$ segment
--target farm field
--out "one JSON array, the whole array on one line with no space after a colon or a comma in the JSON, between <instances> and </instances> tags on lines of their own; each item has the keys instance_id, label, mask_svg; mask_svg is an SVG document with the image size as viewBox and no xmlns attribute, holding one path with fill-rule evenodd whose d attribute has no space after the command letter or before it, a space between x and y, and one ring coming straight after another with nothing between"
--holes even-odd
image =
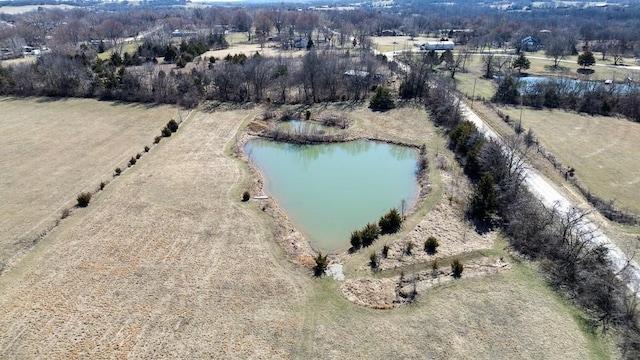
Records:
<instances>
[{"instance_id":1,"label":"farm field","mask_svg":"<svg viewBox=\"0 0 640 360\"><path fill-rule=\"evenodd\" d=\"M46 353L48 358L102 357L127 358L423 358L496 359L528 358L601 359L616 355L602 338L592 335L581 314L546 287L534 271L504 253L502 241L483 245L488 256L503 256L513 263L510 269L480 277L466 277L437 286L419 295L415 303L389 310L375 310L353 304L339 294L340 283L330 278L313 279L309 269L290 259L274 237L275 220L261 211L259 202L240 203L240 194L253 179L247 163L230 154L242 126L263 112L260 108L245 110L197 111L182 124L181 128L98 194L87 208L75 211L31 250L17 265L0 278L0 358L34 358ZM437 132L422 109L403 108L382 114L359 107L338 109L354 119L353 134L431 144L430 153L443 152ZM422 222L431 205L425 205L407 224ZM358 268L364 259L355 255L345 267ZM347 276L374 277L361 271L350 271ZM444 195L434 191L434 203Z\"/></svg>"},{"instance_id":2,"label":"farm field","mask_svg":"<svg viewBox=\"0 0 640 360\"><path fill-rule=\"evenodd\" d=\"M96 190L101 181L109 181L116 167L126 168L128 159L143 151L144 146L153 144L153 140L164 124L177 114L174 108L166 106L151 107L140 105L122 105L85 99L56 100L0 98L1 113L0 124L4 130L0 145L3 160L0 165L0 265L8 266L28 250L38 235L60 217L63 210L74 206L76 197L80 192Z\"/></svg>"}]
</instances>

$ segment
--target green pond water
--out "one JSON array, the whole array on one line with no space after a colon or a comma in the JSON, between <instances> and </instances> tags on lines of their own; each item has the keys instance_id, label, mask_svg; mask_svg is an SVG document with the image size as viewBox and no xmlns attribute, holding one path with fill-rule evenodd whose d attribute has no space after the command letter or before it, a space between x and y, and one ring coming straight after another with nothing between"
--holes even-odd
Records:
<instances>
[{"instance_id":1,"label":"green pond water","mask_svg":"<svg viewBox=\"0 0 640 360\"><path fill-rule=\"evenodd\" d=\"M376 221L393 206L400 210L403 199L406 208L410 207L417 197L418 187L416 176L417 151L406 147L371 141L366 141L313 145L296 145L257 139L246 143L244 151L265 177L265 190L285 211L294 224L310 241L314 248L326 252L335 252L349 247L349 236L352 230L362 227L368 222Z\"/></svg>"}]
</instances>

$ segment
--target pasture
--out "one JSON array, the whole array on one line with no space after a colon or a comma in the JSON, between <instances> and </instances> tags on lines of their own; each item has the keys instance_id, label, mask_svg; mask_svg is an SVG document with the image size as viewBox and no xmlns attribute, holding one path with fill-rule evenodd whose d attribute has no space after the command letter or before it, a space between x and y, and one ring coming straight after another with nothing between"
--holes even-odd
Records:
<instances>
[{"instance_id":1,"label":"pasture","mask_svg":"<svg viewBox=\"0 0 640 360\"><path fill-rule=\"evenodd\" d=\"M339 294L339 283L330 278L313 279L310 270L287 255L273 231L278 225L258 201L240 202L240 193L255 180L247 163L231 153L244 126L264 110L255 108L246 110L197 111L184 122L178 132L155 147L135 165L106 187L86 208L71 214L0 279L0 358L31 358L46 353L48 358L100 357L129 358L432 358L541 358L590 359L608 358L612 350L584 324L583 315L546 287L535 271L508 256L500 239L479 246L487 257L505 257L513 267L494 274L451 281L420 294L415 303L384 311L354 305ZM17 154L48 173L79 158L99 166L80 179L66 179L72 168L59 175L75 186L59 197L68 202L80 187L90 189L148 141L172 113L167 108L158 123L134 125L133 118L143 117L134 106L129 123L125 118L118 133L131 137L114 156L106 156L109 130L100 122L73 113L65 100L38 110L59 121L40 125L35 118L23 132L13 131L23 143L30 138L67 145L49 156ZM341 111L355 121L350 134L429 144L430 157L441 151L451 158L423 109L404 108L381 114L359 107L311 108L313 116L324 111ZM29 192L31 187L44 185L39 177L27 171L3 187L8 193ZM432 205L426 205L412 215L401 235L387 238L390 243L402 241L420 221L426 221ZM76 128L86 121L96 121L78 137L61 133L68 115L75 119ZM80 108L106 111L109 105L126 114L122 106L78 100ZM357 269L364 265L362 256L344 257L346 268ZM437 176L434 164L434 183L446 189L446 171ZM347 276L367 279L376 276L357 270L348 271ZM433 192L431 203L444 201L445 190ZM38 107L36 100L22 101L9 99L5 102ZM36 141L18 147L25 153L35 151ZM24 212L9 217L18 220L35 216ZM14 161L7 170L19 169L22 163ZM444 232L461 230L442 228L442 239L448 238Z\"/></svg>"},{"instance_id":2,"label":"pasture","mask_svg":"<svg viewBox=\"0 0 640 360\"><path fill-rule=\"evenodd\" d=\"M614 200L616 205L640 213L640 194L636 191L640 180L640 164L637 160L638 145L640 141L640 124L622 118L598 116L591 116L558 110L537 110L525 108L522 112L522 123L525 128L531 128L544 146L556 156L562 164L575 168L577 177L595 194L604 200ZM519 119L520 109L513 107L503 107L502 111L513 119Z\"/></svg>"}]
</instances>

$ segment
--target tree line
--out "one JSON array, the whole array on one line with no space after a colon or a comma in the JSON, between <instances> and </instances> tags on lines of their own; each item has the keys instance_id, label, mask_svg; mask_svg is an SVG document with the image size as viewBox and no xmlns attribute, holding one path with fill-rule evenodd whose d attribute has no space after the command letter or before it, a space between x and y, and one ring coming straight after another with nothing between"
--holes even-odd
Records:
<instances>
[{"instance_id":1,"label":"tree line","mask_svg":"<svg viewBox=\"0 0 640 360\"><path fill-rule=\"evenodd\" d=\"M384 81L385 60L364 52L352 57L348 51L317 51L313 49L298 59L282 56L271 58L262 56L258 53L248 57L242 54L231 55L223 59L197 59L189 69L180 69L175 63L158 66L149 61L135 66L125 66L126 61L113 54L109 60L101 60L88 52L72 56L58 53L44 54L33 64L22 64L9 67L0 67L0 95L75 97L96 97L101 99L139 102L180 104L191 108L203 100L216 100L226 102L260 102L265 101L283 103L358 100L364 99L373 86Z\"/></svg>"},{"instance_id":2,"label":"tree line","mask_svg":"<svg viewBox=\"0 0 640 360\"><path fill-rule=\"evenodd\" d=\"M621 115L633 121L640 122L640 86L631 83L625 84L608 84L570 79L552 78L532 83L522 83L512 76L505 76L500 80L493 101L509 104L521 104L539 109L544 108L558 108L586 113L592 115Z\"/></svg>"}]
</instances>

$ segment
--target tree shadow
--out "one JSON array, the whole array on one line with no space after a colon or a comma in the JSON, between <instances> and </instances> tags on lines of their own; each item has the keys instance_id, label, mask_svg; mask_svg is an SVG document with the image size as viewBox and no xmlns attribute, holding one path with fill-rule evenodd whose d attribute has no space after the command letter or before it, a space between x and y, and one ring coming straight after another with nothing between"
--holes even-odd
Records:
<instances>
[{"instance_id":1,"label":"tree shadow","mask_svg":"<svg viewBox=\"0 0 640 360\"><path fill-rule=\"evenodd\" d=\"M560 65L556 66L552 65L546 65L544 66L545 70L552 72L568 72L571 70L567 67L565 67Z\"/></svg>"},{"instance_id":2,"label":"tree shadow","mask_svg":"<svg viewBox=\"0 0 640 360\"><path fill-rule=\"evenodd\" d=\"M594 69L584 68L581 68L577 69L577 71L579 74L586 75L590 75L594 73L595 71Z\"/></svg>"}]
</instances>

